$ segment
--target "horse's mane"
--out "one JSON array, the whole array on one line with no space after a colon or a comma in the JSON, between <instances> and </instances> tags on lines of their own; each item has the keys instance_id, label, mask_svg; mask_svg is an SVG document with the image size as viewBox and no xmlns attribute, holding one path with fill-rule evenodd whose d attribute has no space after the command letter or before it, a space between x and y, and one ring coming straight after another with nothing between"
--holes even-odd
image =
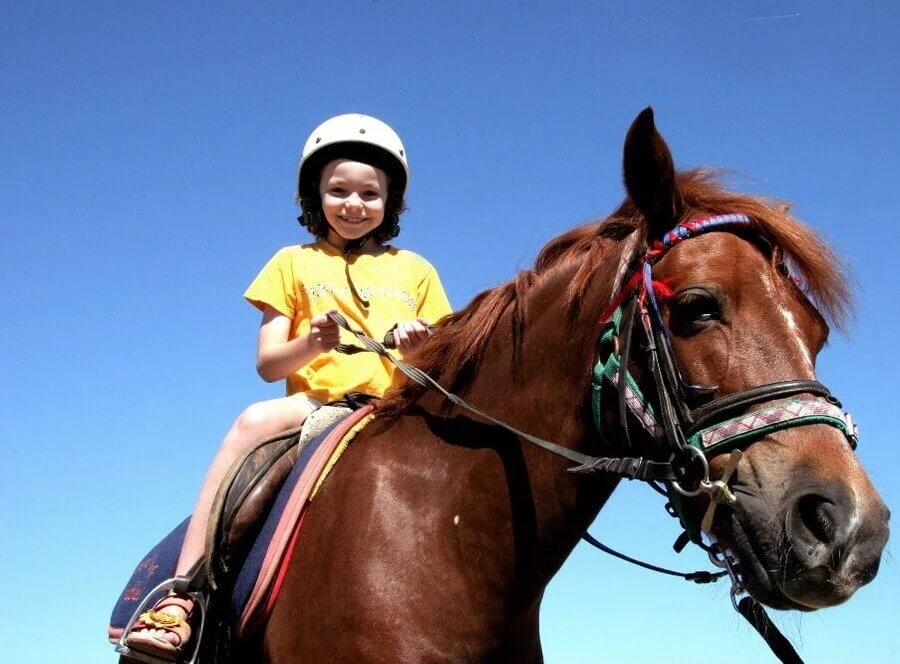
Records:
<instances>
[{"instance_id":1,"label":"horse's mane","mask_svg":"<svg viewBox=\"0 0 900 664\"><path fill-rule=\"evenodd\" d=\"M603 265L621 259L623 240L634 232L644 233L643 217L631 200L626 200L606 219L583 224L550 241L538 254L533 268L520 272L509 282L479 294L465 307L443 318L431 340L415 354L414 363L425 372L441 381L451 392L463 389L471 380L481 360L489 338L504 313L512 306L513 350L517 353L523 322L522 303L529 292L555 268L577 261L581 263L566 291L565 304L569 309L584 296L593 273ZM775 249L777 260L785 260L797 282L828 321L844 332L853 308L852 292L844 275L844 262L807 226L788 214L790 205L781 200L729 191L722 184L719 170L695 169L677 173L677 186L684 202L685 218L742 212L751 218ZM421 395L423 388L409 380L385 396L380 408L385 414L396 414ZM631 246L642 246L645 238L638 237L640 244Z\"/></svg>"}]
</instances>

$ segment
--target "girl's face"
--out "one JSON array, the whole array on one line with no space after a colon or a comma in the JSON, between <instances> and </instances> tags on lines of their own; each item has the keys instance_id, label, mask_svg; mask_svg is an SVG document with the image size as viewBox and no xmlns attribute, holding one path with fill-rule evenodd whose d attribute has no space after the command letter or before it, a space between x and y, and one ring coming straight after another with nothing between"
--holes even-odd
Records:
<instances>
[{"instance_id":1,"label":"girl's face","mask_svg":"<svg viewBox=\"0 0 900 664\"><path fill-rule=\"evenodd\" d=\"M383 171L365 163L342 159L329 162L323 169L320 184L320 194L323 212L329 226L327 241L334 246L344 250L348 242L360 238L378 227L384 219L386 199L388 192L388 179Z\"/></svg>"}]
</instances>

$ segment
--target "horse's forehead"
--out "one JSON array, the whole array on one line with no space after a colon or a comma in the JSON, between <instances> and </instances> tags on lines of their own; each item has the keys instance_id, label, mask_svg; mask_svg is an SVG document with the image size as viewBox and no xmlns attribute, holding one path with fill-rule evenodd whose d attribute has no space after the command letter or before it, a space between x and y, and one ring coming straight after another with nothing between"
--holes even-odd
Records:
<instances>
[{"instance_id":1,"label":"horse's forehead","mask_svg":"<svg viewBox=\"0 0 900 664\"><path fill-rule=\"evenodd\" d=\"M770 329L783 332L777 336L794 344L802 344L805 349L802 354L809 364L827 340L829 329L823 318L808 300L775 265L763 242L754 242L751 238L726 232L712 232L676 245L666 257L666 264L659 273L663 280L676 287L700 283L714 284L721 287L725 293L740 298L743 311L753 320L764 318L775 325Z\"/></svg>"},{"instance_id":2,"label":"horse's forehead","mask_svg":"<svg viewBox=\"0 0 900 664\"><path fill-rule=\"evenodd\" d=\"M711 232L678 244L668 253L660 267L660 272L671 278L712 280L720 282L724 285L766 287L775 271L769 259L763 252L761 246L744 237L726 232Z\"/></svg>"}]
</instances>

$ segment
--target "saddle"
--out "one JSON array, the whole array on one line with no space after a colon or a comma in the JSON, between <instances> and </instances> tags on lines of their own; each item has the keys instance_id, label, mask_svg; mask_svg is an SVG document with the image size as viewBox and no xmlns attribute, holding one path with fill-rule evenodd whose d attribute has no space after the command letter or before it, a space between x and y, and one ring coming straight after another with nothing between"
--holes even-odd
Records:
<instances>
[{"instance_id":1,"label":"saddle","mask_svg":"<svg viewBox=\"0 0 900 664\"><path fill-rule=\"evenodd\" d=\"M302 427L286 432L259 444L234 463L219 489L213 503L207 534L205 552L207 582L212 590L228 586L246 558L278 493L295 464L301 452L311 442L350 414L353 409L342 404L321 406L311 413Z\"/></svg>"},{"instance_id":2,"label":"saddle","mask_svg":"<svg viewBox=\"0 0 900 664\"><path fill-rule=\"evenodd\" d=\"M368 395L350 396L339 402L316 409L302 426L259 443L234 463L215 496L207 534L205 556L186 577L173 577L189 519L184 520L145 556L135 571L113 610L107 635L120 653L137 660L156 663L156 659L131 650L120 641L138 615L150 608L170 590L190 595L200 609L190 663L198 663L203 644L203 661L228 661L232 636L244 637L265 621L277 595L279 575L297 535L298 526L310 498L341 451L363 425L372 409Z\"/></svg>"}]
</instances>

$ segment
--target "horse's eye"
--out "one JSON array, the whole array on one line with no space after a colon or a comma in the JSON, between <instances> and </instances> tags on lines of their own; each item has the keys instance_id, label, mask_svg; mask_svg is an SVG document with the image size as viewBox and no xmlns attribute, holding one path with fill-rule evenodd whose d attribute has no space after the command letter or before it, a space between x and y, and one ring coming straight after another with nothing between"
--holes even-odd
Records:
<instances>
[{"instance_id":1,"label":"horse's eye","mask_svg":"<svg viewBox=\"0 0 900 664\"><path fill-rule=\"evenodd\" d=\"M671 305L669 322L672 333L678 336L690 336L698 333L714 322L721 320L722 312L719 299L709 292L701 289L689 289L678 294Z\"/></svg>"}]
</instances>

